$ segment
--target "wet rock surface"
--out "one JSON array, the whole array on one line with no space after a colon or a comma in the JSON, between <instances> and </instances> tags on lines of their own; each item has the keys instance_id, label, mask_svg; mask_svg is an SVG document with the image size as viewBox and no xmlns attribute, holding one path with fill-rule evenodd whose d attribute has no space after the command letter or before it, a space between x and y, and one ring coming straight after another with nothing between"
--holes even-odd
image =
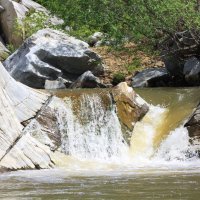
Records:
<instances>
[{"instance_id":1,"label":"wet rock surface","mask_svg":"<svg viewBox=\"0 0 200 200\"><path fill-rule=\"evenodd\" d=\"M118 85L112 92L113 98L116 104L117 112L120 121L124 130L126 140L129 144L130 137L132 133L135 123L141 120L148 111L149 109L147 103L135 93L133 89L130 87L124 82Z\"/></svg>"}]
</instances>

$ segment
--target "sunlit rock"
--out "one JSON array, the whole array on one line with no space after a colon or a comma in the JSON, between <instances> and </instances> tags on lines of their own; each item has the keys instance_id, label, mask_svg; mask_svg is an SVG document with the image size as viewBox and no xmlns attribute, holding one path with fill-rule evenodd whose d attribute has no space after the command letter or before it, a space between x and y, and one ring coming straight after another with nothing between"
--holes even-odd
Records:
<instances>
[{"instance_id":1,"label":"sunlit rock","mask_svg":"<svg viewBox=\"0 0 200 200\"><path fill-rule=\"evenodd\" d=\"M127 83L123 82L122 82L112 91L113 97L116 104L118 116L122 124L123 125L131 131L132 131L135 123L143 118L143 117L148 111L148 106L146 102L141 98L137 95L131 87L128 87Z\"/></svg>"},{"instance_id":2,"label":"sunlit rock","mask_svg":"<svg viewBox=\"0 0 200 200\"><path fill-rule=\"evenodd\" d=\"M166 69L164 68L148 68L144 70L135 74L132 79L132 87L136 88L139 87L160 87L169 86L171 79Z\"/></svg>"},{"instance_id":3,"label":"sunlit rock","mask_svg":"<svg viewBox=\"0 0 200 200\"><path fill-rule=\"evenodd\" d=\"M45 29L39 31L24 42L22 46L12 55L6 60L4 64L6 68L15 79L29 86L36 88L44 88L45 80L55 80L59 77L62 77L67 80L75 80L86 71L90 70L96 75L102 74L104 72L104 68L102 64L101 58L95 53L88 48L88 44L84 42L69 36L59 31L54 30L50 29Z\"/></svg>"},{"instance_id":4,"label":"sunlit rock","mask_svg":"<svg viewBox=\"0 0 200 200\"><path fill-rule=\"evenodd\" d=\"M94 76L91 71L86 71L88 72L83 73L75 82L71 84L70 88L74 89L75 88L105 88L107 87L103 84L101 82L99 78Z\"/></svg>"},{"instance_id":5,"label":"sunlit rock","mask_svg":"<svg viewBox=\"0 0 200 200\"><path fill-rule=\"evenodd\" d=\"M18 35L15 31L16 22L18 21L20 23L23 18L25 18L26 13L28 12L28 9L23 5L17 2L10 0L0 0L1 4L4 9L0 16L1 24L1 28L3 32L5 38L7 42L12 44L15 46L20 46L23 40L22 33L21 35L18 31Z\"/></svg>"},{"instance_id":6,"label":"sunlit rock","mask_svg":"<svg viewBox=\"0 0 200 200\"><path fill-rule=\"evenodd\" d=\"M49 95L34 90L20 83L15 81L9 74L1 64L0 65L0 111L0 166L4 168L11 169L32 168L32 166L38 166L46 168L46 167L51 165L50 159L49 162L42 161L42 157L49 157L48 152L44 152L39 148L40 144L36 141L27 136L25 136L23 131L24 126L20 123L35 117L37 113L42 107L48 99ZM24 147L29 147L30 152L27 152L27 148ZM33 155L32 162L30 158L32 154ZM26 162L26 167L22 163L22 162ZM36 160L37 155L41 155L37 158ZM34 155L32 152L35 152L35 157ZM24 154L27 158L25 160Z\"/></svg>"}]
</instances>

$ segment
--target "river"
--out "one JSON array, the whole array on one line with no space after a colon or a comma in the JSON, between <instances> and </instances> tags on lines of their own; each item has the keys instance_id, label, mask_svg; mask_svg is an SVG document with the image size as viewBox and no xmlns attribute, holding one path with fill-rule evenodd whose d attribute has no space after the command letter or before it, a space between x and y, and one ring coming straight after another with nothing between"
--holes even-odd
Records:
<instances>
[{"instance_id":1,"label":"river","mask_svg":"<svg viewBox=\"0 0 200 200\"><path fill-rule=\"evenodd\" d=\"M101 110L93 112L88 111L83 113L80 108L86 109L86 105L78 106L82 114L90 113L90 120L98 120L94 126L98 126L99 133L91 139L89 131L91 129L94 133L95 127L89 123L85 126L79 124L77 125L77 121L70 118L72 124L63 127L69 130L73 130L71 135L68 139L67 144L72 147L65 150L71 155L63 159L58 168L50 170L26 171L8 172L0 175L0 199L70 199L68 200L86 199L90 200L97 199L121 200L134 199L139 200L152 199L175 200L198 200L200 195L200 160L195 152L197 147L190 144L187 130L183 127L183 123L192 112L200 99L200 88L194 88L175 89L169 88L156 88L154 89L137 89L137 91L150 105L150 112L141 122L137 123L131 140L131 144L130 148L122 142L117 120L111 111L100 120L102 114ZM99 103L99 99L95 97L87 106L92 107ZM67 107L67 113L72 117L71 109L69 99L66 99ZM59 92L56 95L68 98L69 95L64 95ZM80 141L73 135L79 134ZM107 138L103 135L113 133ZM115 124L107 123L110 119ZM106 123L100 126L97 122ZM73 127L78 125L78 131ZM102 148L103 143L106 149ZM86 98L85 101L90 100Z\"/></svg>"}]
</instances>

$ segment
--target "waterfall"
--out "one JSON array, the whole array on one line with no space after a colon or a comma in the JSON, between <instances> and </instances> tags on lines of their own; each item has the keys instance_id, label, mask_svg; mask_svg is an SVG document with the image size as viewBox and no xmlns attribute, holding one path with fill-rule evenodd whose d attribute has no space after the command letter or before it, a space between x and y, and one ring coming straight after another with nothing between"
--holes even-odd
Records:
<instances>
[{"instance_id":1,"label":"waterfall","mask_svg":"<svg viewBox=\"0 0 200 200\"><path fill-rule=\"evenodd\" d=\"M174 161L186 161L197 160L197 146L191 145L189 136L186 128L181 125L179 121L183 124L186 115L186 111L175 117L170 117L176 113L176 108L173 106L161 106L149 105L149 111L143 119L135 124L131 139L130 147L126 142L116 111L116 109L109 92L98 93L94 91L92 92L80 92L80 94L72 93L63 96L63 103L57 106L56 114L58 119L59 127L62 137L61 151L66 154L79 160L95 161L116 163L120 164L137 165L143 163L153 163L160 162L162 163ZM177 102L182 103L182 99L186 97L182 94L182 98L177 98L176 103L178 111L180 110L180 106ZM192 112L192 106L190 106L190 112ZM189 109L187 109L187 113L189 113Z\"/></svg>"},{"instance_id":2,"label":"waterfall","mask_svg":"<svg viewBox=\"0 0 200 200\"><path fill-rule=\"evenodd\" d=\"M150 109L146 116L144 117L142 121L139 122L135 125L131 140L131 145L130 149L132 157L135 159L141 159L141 158L145 159L150 158L153 154L155 149L154 148L154 141L157 140L161 140L160 136L159 131L161 131L163 127L163 122L165 118L167 111L166 109L156 106L150 106Z\"/></svg>"},{"instance_id":3,"label":"waterfall","mask_svg":"<svg viewBox=\"0 0 200 200\"><path fill-rule=\"evenodd\" d=\"M191 160L192 161L197 159L198 158L197 147L198 146L190 144L189 140L190 140L187 129L185 127L181 126L170 132L169 136L163 141L154 156L154 160L173 161L187 161Z\"/></svg>"},{"instance_id":4,"label":"waterfall","mask_svg":"<svg viewBox=\"0 0 200 200\"><path fill-rule=\"evenodd\" d=\"M74 100L69 97L64 98L64 105L58 107L57 114L59 120L59 124L62 135L62 152L68 155L81 159L85 159L105 161L115 161L127 155L128 150L128 146L126 142L123 137L119 120L115 111L115 107L112 103L112 100L108 92L106 96L107 99L105 103L105 95L104 98L96 93L90 95L86 94L81 95L78 99Z\"/></svg>"}]
</instances>

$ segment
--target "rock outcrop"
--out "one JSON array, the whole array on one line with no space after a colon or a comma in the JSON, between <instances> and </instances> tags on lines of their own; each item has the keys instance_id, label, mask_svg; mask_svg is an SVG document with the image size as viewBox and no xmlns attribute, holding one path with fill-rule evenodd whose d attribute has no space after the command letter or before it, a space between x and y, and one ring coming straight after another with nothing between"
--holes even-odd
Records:
<instances>
[{"instance_id":1,"label":"rock outcrop","mask_svg":"<svg viewBox=\"0 0 200 200\"><path fill-rule=\"evenodd\" d=\"M99 56L88 48L88 44L79 40L69 36L59 31L54 30L50 29L45 29L39 31L35 34L26 40L20 48L3 63L6 68L15 79L31 87L36 88L44 88L45 82L47 80L55 80L60 77L70 81L75 80L81 75L85 72L89 70L95 75L102 74L104 70L101 59Z\"/></svg>"},{"instance_id":2,"label":"rock outcrop","mask_svg":"<svg viewBox=\"0 0 200 200\"><path fill-rule=\"evenodd\" d=\"M47 80L46 79L44 88L48 90L63 89L67 88L66 87L66 85L70 84L69 82L60 77L58 79L51 81L52 80Z\"/></svg>"},{"instance_id":3,"label":"rock outcrop","mask_svg":"<svg viewBox=\"0 0 200 200\"><path fill-rule=\"evenodd\" d=\"M174 77L173 81L174 80L179 80L180 86L199 86L200 84L200 77L199 56L199 33L200 32L195 29L189 30L191 29L187 30L184 30L180 32L176 32L167 39L161 45L163 50L162 55L163 60L165 64L165 66L171 77Z\"/></svg>"},{"instance_id":4,"label":"rock outcrop","mask_svg":"<svg viewBox=\"0 0 200 200\"><path fill-rule=\"evenodd\" d=\"M14 0L1 0L0 3L0 10L1 16L0 14L1 29L3 37L6 42L11 44L15 47L19 47L23 42L25 36L24 35L23 30L16 30L16 25L19 24L23 27L23 21L28 13L31 11L40 12L44 13L47 17L47 23L52 25L55 26L60 25L64 23L64 21L55 16L52 16L48 10L39 4L31 0L22 0L18 1Z\"/></svg>"},{"instance_id":5,"label":"rock outcrop","mask_svg":"<svg viewBox=\"0 0 200 200\"><path fill-rule=\"evenodd\" d=\"M146 102L138 95L137 95L131 87L128 87L127 83L123 82L122 81L112 92L113 98L116 104L117 112L120 121L123 127L125 135L126 140L129 144L130 140L130 139L135 123L141 120L147 112L148 112L149 108Z\"/></svg>"},{"instance_id":6,"label":"rock outcrop","mask_svg":"<svg viewBox=\"0 0 200 200\"><path fill-rule=\"evenodd\" d=\"M0 121L0 168L13 169L34 168L52 166L53 164L49 156L49 152L46 147L42 145L28 134L24 134L24 127L22 124L26 121L31 119L35 117L43 105L48 101L49 95L32 89L17 82L9 75L2 65L0 65L0 105L1 110Z\"/></svg>"},{"instance_id":7,"label":"rock outcrop","mask_svg":"<svg viewBox=\"0 0 200 200\"><path fill-rule=\"evenodd\" d=\"M198 141L200 142L200 103L199 105L190 118L185 125L187 127L189 134L189 136L193 139L191 140Z\"/></svg>"},{"instance_id":8,"label":"rock outcrop","mask_svg":"<svg viewBox=\"0 0 200 200\"><path fill-rule=\"evenodd\" d=\"M58 165L61 160L68 155L66 150L67 146L66 139L70 133L66 129L66 127L70 126L70 116L72 116L74 111L69 105L67 99L60 99L47 93L41 93L41 92L30 88L14 80L7 72L1 64L0 66L0 106L1 110L0 121L0 171L5 170L32 169L39 169L52 168ZM147 105L133 92L132 88L129 88L126 83L121 83L112 93L117 106L117 113L122 123L127 127L132 128L135 122L139 120L144 116L148 109ZM112 103L109 92L107 92L106 97ZM92 110L90 102L85 102ZM109 111L111 105L106 104ZM85 101L90 99L82 96ZM74 103L73 106L79 106ZM72 113L68 113L70 109ZM83 113L87 113L85 109ZM69 114L68 118L65 114ZM91 117L88 114L88 119ZM85 119L85 115L82 118Z\"/></svg>"},{"instance_id":9,"label":"rock outcrop","mask_svg":"<svg viewBox=\"0 0 200 200\"><path fill-rule=\"evenodd\" d=\"M166 69L164 68L149 68L137 73L132 79L132 87L155 87L168 86L171 79Z\"/></svg>"},{"instance_id":10,"label":"rock outcrop","mask_svg":"<svg viewBox=\"0 0 200 200\"><path fill-rule=\"evenodd\" d=\"M18 33L16 33L15 28L17 20L20 24L22 20L25 16L28 11L28 9L23 5L15 1L9 0L1 0L0 2L4 10L1 14L0 18L1 22L1 26L4 38L6 41L7 42L12 44L17 47L23 42L23 39L22 34Z\"/></svg>"}]
</instances>

